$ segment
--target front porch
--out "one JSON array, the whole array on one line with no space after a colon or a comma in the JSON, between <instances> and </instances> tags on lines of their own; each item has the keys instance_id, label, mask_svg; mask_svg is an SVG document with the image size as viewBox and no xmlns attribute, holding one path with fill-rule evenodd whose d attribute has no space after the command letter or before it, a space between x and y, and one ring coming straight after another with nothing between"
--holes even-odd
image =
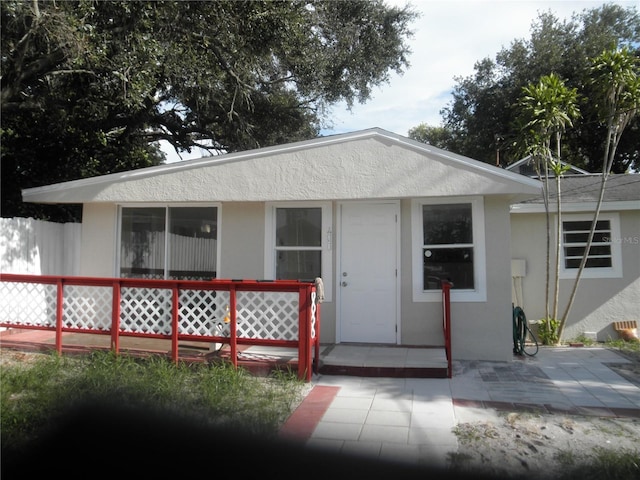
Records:
<instances>
[{"instance_id":1,"label":"front porch","mask_svg":"<svg viewBox=\"0 0 640 480\"><path fill-rule=\"evenodd\" d=\"M319 373L325 375L338 375L372 377L418 378L447 378L448 366L445 348L441 347L430 347L354 344L321 344L319 351ZM275 370L298 371L298 353L296 348L269 346L254 346L242 345L238 347L237 365L257 375L267 375ZM0 333L0 347L17 350L42 351L56 351L56 335L49 331L12 329ZM230 349L227 344L218 349L212 349L211 344L202 342L179 342L180 360L187 362L201 362L230 361ZM121 338L120 352L136 356L159 355L171 357L171 340L131 337ZM64 333L62 352L66 354L84 354L97 350L110 350L109 336L75 333Z\"/></svg>"},{"instance_id":2,"label":"front porch","mask_svg":"<svg viewBox=\"0 0 640 480\"><path fill-rule=\"evenodd\" d=\"M174 361L197 362L227 361L259 375L279 369L297 371L300 379L310 381L313 373L378 377L446 378L451 376L449 282L443 282L443 347L401 346L390 344L319 344L320 302L316 290L318 282L248 280L227 280L195 281L17 275L3 274L0 278L0 327L8 328L0 336L3 348L53 350L59 353L87 353L94 350L109 350L142 356L155 354L167 356Z\"/></svg>"}]
</instances>

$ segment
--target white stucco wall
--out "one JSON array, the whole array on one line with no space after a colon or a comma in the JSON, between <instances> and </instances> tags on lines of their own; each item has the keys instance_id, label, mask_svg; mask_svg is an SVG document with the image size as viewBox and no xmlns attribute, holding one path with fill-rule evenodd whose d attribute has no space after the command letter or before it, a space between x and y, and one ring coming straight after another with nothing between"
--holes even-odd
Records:
<instances>
[{"instance_id":1,"label":"white stucco wall","mask_svg":"<svg viewBox=\"0 0 640 480\"><path fill-rule=\"evenodd\" d=\"M487 280L487 302L453 303L451 308L452 336L453 359L508 361L513 358L513 342L511 292L511 266L509 257L510 219L508 203L498 198L486 198L485 203L485 231L487 235L486 248Z\"/></svg>"},{"instance_id":2,"label":"white stucco wall","mask_svg":"<svg viewBox=\"0 0 640 480\"><path fill-rule=\"evenodd\" d=\"M511 357L512 346L510 279L510 257L504 253L509 251L509 216L508 203L505 198L485 199L485 231L490 233L490 240L486 242L487 280L487 302L454 302L452 306L452 334L453 358L505 361ZM264 265L265 205L261 202L242 202L238 203L223 203L220 210L221 234L219 245L221 249L220 278L264 278ZM440 302L412 302L411 231L411 201L406 199L401 202L401 315L400 324L402 344L443 346L442 325L442 306ZM98 276L111 276L115 273L117 208L112 204L86 204L83 215L83 241L81 275ZM336 301L327 301L322 304L321 342L334 343L336 336ZM334 255L334 273L337 260ZM332 298L337 298L334 290ZM333 231L337 228L334 222Z\"/></svg>"},{"instance_id":3,"label":"white stucco wall","mask_svg":"<svg viewBox=\"0 0 640 480\"><path fill-rule=\"evenodd\" d=\"M485 231L488 237L485 246L486 262L487 302L452 302L451 310L452 350L454 359L506 361L512 358L513 344L512 338L511 281L510 259L508 255L510 230L509 204L503 197L485 198L484 205ZM402 344L413 344L442 345L442 306L440 302L412 302L412 270L416 267L411 261L410 201L402 201L402 277L401 282Z\"/></svg>"},{"instance_id":4,"label":"white stucco wall","mask_svg":"<svg viewBox=\"0 0 640 480\"><path fill-rule=\"evenodd\" d=\"M220 205L220 259L218 274L220 278L265 278L265 202L287 201L300 202L325 200L333 205L333 241L337 239L336 206L340 201L393 199L401 201L401 307L401 340L403 344L443 346L441 301L413 301L412 216L411 198L484 197L484 215L486 271L486 302L483 291L474 301L454 301L452 307L453 357L461 359L508 360L512 353L509 203L540 195L541 183L529 178L377 129L363 131L245 152L194 160L25 190L24 201L50 203L84 203L81 275L115 276L117 217L117 204L164 204L215 202ZM334 343L337 329L335 300L322 303L321 341ZM333 271L336 276L338 259L333 256ZM330 298L337 298L334 286Z\"/></svg>"},{"instance_id":5,"label":"white stucco wall","mask_svg":"<svg viewBox=\"0 0 640 480\"><path fill-rule=\"evenodd\" d=\"M115 269L116 250L117 242L116 236L117 226L117 207L113 204L99 204L92 203L83 205L82 238L82 247L80 263L80 276L110 277L117 276Z\"/></svg>"},{"instance_id":6,"label":"white stucco wall","mask_svg":"<svg viewBox=\"0 0 640 480\"><path fill-rule=\"evenodd\" d=\"M630 320L640 320L640 210L619 212L623 278L582 278L579 283L577 292L563 336L563 340L571 340L589 332L595 333L599 342L619 338L612 326L613 321ZM545 240L546 230L544 213L512 214L512 257L526 260L526 275L522 280L522 305L528 320L536 320L545 317L545 275L546 255ZM558 316L562 316L575 281L571 279L561 279ZM555 257L552 252L551 261L554 262ZM551 281L553 286L553 275Z\"/></svg>"},{"instance_id":7,"label":"white stucco wall","mask_svg":"<svg viewBox=\"0 0 640 480\"><path fill-rule=\"evenodd\" d=\"M502 194L515 195L539 194L539 183L520 175L400 137L365 132L364 136L348 136L325 139L195 160L26 190L24 196L26 201L76 203L99 202L135 202L264 201L407 198L414 196L433 196Z\"/></svg>"},{"instance_id":8,"label":"white stucco wall","mask_svg":"<svg viewBox=\"0 0 640 480\"><path fill-rule=\"evenodd\" d=\"M263 203L255 202L244 202L242 203L224 203L221 207L221 230L220 247L222 252L221 261L218 277L230 279L264 279L264 237L265 207Z\"/></svg>"}]
</instances>

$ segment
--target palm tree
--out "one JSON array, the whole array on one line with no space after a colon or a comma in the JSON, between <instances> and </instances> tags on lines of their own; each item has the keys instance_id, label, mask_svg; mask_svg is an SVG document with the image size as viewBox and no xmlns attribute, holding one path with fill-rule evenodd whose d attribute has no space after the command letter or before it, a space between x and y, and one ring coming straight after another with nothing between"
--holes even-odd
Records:
<instances>
[{"instance_id":1,"label":"palm tree","mask_svg":"<svg viewBox=\"0 0 640 480\"><path fill-rule=\"evenodd\" d=\"M546 316L548 320L557 318L559 289L559 263L561 243L561 177L568 168L561 161L561 139L564 132L580 115L577 103L577 89L567 87L561 78L554 73L540 78L538 84L530 84L523 88L523 94L519 102L520 112L520 120L524 125L525 137L529 152L537 159L536 168L538 175L543 181L543 193L547 226L546 271L546 295L545 300ZM549 311L550 269L550 245L551 239L549 195L549 171L553 173L556 184L556 224L553 311ZM555 148L555 156L552 148L552 141Z\"/></svg>"},{"instance_id":2,"label":"palm tree","mask_svg":"<svg viewBox=\"0 0 640 480\"><path fill-rule=\"evenodd\" d=\"M595 92L595 97L591 99L599 109L601 122L607 127L602 175L599 195L587 242L568 303L559 324L559 340L562 335L566 321L572 306L581 276L587 261L603 199L606 183L609 176L617 148L622 134L629 123L638 113L640 106L640 61L627 47L619 50L607 50L592 60L590 72L591 82Z\"/></svg>"}]
</instances>

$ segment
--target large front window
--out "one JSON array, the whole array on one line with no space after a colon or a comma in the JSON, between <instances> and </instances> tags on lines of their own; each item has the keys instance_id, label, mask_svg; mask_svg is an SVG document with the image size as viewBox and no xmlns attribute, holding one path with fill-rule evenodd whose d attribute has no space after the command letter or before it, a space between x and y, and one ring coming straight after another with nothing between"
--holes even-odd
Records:
<instances>
[{"instance_id":1,"label":"large front window","mask_svg":"<svg viewBox=\"0 0 640 480\"><path fill-rule=\"evenodd\" d=\"M119 261L121 277L172 279L209 279L217 277L217 253L218 211L216 207L122 207L121 212L120 245L120 257Z\"/></svg>"}]
</instances>

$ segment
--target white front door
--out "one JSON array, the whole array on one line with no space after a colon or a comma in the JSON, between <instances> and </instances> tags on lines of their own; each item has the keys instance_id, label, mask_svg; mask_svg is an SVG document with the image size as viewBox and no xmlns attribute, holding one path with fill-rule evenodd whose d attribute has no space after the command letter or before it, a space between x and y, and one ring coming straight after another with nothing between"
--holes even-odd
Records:
<instances>
[{"instance_id":1,"label":"white front door","mask_svg":"<svg viewBox=\"0 0 640 480\"><path fill-rule=\"evenodd\" d=\"M398 305L398 254L399 204L395 202L370 202L365 203L345 203L341 205L340 228L340 252L338 271L340 342L385 343L397 344L398 332L397 327Z\"/></svg>"}]
</instances>

